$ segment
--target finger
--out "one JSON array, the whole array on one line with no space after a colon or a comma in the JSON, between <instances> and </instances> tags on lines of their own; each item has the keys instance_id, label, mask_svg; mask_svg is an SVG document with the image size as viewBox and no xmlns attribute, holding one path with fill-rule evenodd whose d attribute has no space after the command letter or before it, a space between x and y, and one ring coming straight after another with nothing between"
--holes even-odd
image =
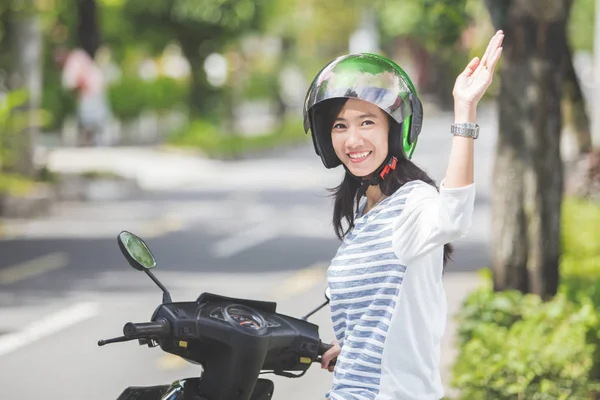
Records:
<instances>
[{"instance_id":1,"label":"finger","mask_svg":"<svg viewBox=\"0 0 600 400\"><path fill-rule=\"evenodd\" d=\"M479 58L478 57L474 57L469 63L463 72L466 76L470 76L476 69L479 66L480 62Z\"/></svg>"},{"instance_id":2,"label":"finger","mask_svg":"<svg viewBox=\"0 0 600 400\"><path fill-rule=\"evenodd\" d=\"M492 37L489 42L481 59L482 64L486 61L487 61L490 56L499 45L499 44L504 36L504 32L503 34L502 31L498 31Z\"/></svg>"},{"instance_id":3,"label":"finger","mask_svg":"<svg viewBox=\"0 0 600 400\"><path fill-rule=\"evenodd\" d=\"M324 369L328 368L329 364L334 357L333 351L333 348L323 354L322 359L321 365L323 369Z\"/></svg>"},{"instance_id":4,"label":"finger","mask_svg":"<svg viewBox=\"0 0 600 400\"><path fill-rule=\"evenodd\" d=\"M329 372L334 372L334 370L335 366L330 366L328 369Z\"/></svg>"},{"instance_id":5,"label":"finger","mask_svg":"<svg viewBox=\"0 0 600 400\"><path fill-rule=\"evenodd\" d=\"M497 34L496 33L490 40L482 57L481 58L481 64L479 65L484 65L484 64L487 60L489 52L493 42L496 37Z\"/></svg>"},{"instance_id":6,"label":"finger","mask_svg":"<svg viewBox=\"0 0 600 400\"><path fill-rule=\"evenodd\" d=\"M489 57L491 56L489 55L494 53L496 48L499 47L500 43L501 43L504 36L503 31L500 30L496 32L496 33L490 40L484 54L481 59L481 65L487 65L487 63Z\"/></svg>"},{"instance_id":7,"label":"finger","mask_svg":"<svg viewBox=\"0 0 600 400\"><path fill-rule=\"evenodd\" d=\"M491 59L488 63L489 72L493 75L496 65L500 58L503 50L503 47L499 47L493 55Z\"/></svg>"}]
</instances>

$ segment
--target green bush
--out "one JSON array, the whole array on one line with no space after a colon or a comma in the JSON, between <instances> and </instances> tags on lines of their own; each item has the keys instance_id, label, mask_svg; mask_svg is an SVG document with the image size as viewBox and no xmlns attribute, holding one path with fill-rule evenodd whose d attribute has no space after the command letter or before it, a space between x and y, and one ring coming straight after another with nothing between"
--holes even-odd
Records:
<instances>
[{"instance_id":1,"label":"green bush","mask_svg":"<svg viewBox=\"0 0 600 400\"><path fill-rule=\"evenodd\" d=\"M160 77L151 81L147 81L132 75L124 75L120 81L110 86L108 93L111 110L114 116L125 121L133 119L137 117L144 111L155 111L159 112L169 110L175 107L184 105L187 101L188 92L187 83L167 77Z\"/></svg>"},{"instance_id":2,"label":"green bush","mask_svg":"<svg viewBox=\"0 0 600 400\"><path fill-rule=\"evenodd\" d=\"M253 70L249 77L245 79L242 90L243 96L246 99L256 99L273 98L278 90L277 84L278 80L273 71L267 71Z\"/></svg>"},{"instance_id":3,"label":"green bush","mask_svg":"<svg viewBox=\"0 0 600 400\"><path fill-rule=\"evenodd\" d=\"M495 293L486 287L475 291L467 298L461 310L459 318L461 322L458 328L458 337L459 345L464 345L480 334L481 330L485 330L491 325L508 329L515 323L523 319L525 315L535 314L542 302L539 296L531 295L524 295L517 291L508 291Z\"/></svg>"},{"instance_id":4,"label":"green bush","mask_svg":"<svg viewBox=\"0 0 600 400\"><path fill-rule=\"evenodd\" d=\"M44 110L36 109L29 112L22 108L27 105L29 97L28 91L23 88L8 92L0 92L0 170L7 170L14 165L18 154L15 150L19 145L20 136L21 132L33 123L40 127L44 127L48 125L51 120L51 115Z\"/></svg>"},{"instance_id":5,"label":"green bush","mask_svg":"<svg viewBox=\"0 0 600 400\"><path fill-rule=\"evenodd\" d=\"M69 115L75 115L77 104L77 96L75 92L66 90L61 86L60 79L56 80L45 80L43 86L41 102L41 108L49 113L52 117L49 124L45 126L45 129L57 130L61 128L64 121Z\"/></svg>"},{"instance_id":6,"label":"green bush","mask_svg":"<svg viewBox=\"0 0 600 400\"><path fill-rule=\"evenodd\" d=\"M176 146L195 149L202 151L207 156L220 158L225 157L234 157L244 152L270 149L282 145L301 142L302 141L309 140L305 134L300 120L286 120L279 129L274 132L266 132L262 135L250 136L243 136L233 133L222 132L221 128L208 120L198 119L191 123L189 127L185 129L175 133L169 137L169 143Z\"/></svg>"},{"instance_id":7,"label":"green bush","mask_svg":"<svg viewBox=\"0 0 600 400\"><path fill-rule=\"evenodd\" d=\"M491 291L491 284L470 294L466 300L458 316L458 338L459 354L453 369L453 385L461 391L461 398L474 400L483 399L596 399L600 390L600 323L597 316L600 312L600 225L600 204L575 199L566 199L563 206L561 234L562 238L561 279L558 295L551 301L544 303L536 295L524 295L516 291L496 292Z\"/></svg>"},{"instance_id":8,"label":"green bush","mask_svg":"<svg viewBox=\"0 0 600 400\"><path fill-rule=\"evenodd\" d=\"M524 314L509 326L502 325L506 320L500 318L500 324L493 321L479 323L476 329L472 329L470 339L463 344L453 371L455 376L453 383L461 392L461 398L473 400L496 399L584 399L597 385L589 378L593 367L593 361L591 355L596 347L588 341L588 333L599 328L594 306L588 301L583 307L570 302L563 294L548 302L539 304L535 309L531 308L537 301L532 301L530 296L523 296L521 304L515 303L513 308L504 315L514 315L516 310L525 310Z\"/></svg>"},{"instance_id":9,"label":"green bush","mask_svg":"<svg viewBox=\"0 0 600 400\"><path fill-rule=\"evenodd\" d=\"M134 75L125 75L117 82L112 84L108 89L108 99L112 114L117 118L124 121L131 120L138 117L144 111L153 111L160 112L170 110L175 107L186 106L188 98L188 83L167 77L160 77L151 81L146 81ZM76 114L77 105L77 94L73 91L68 91L61 87L60 76L53 79L48 79L45 84L42 95L42 108L52 115L52 123L45 127L49 129L59 129L67 116Z\"/></svg>"},{"instance_id":10,"label":"green bush","mask_svg":"<svg viewBox=\"0 0 600 400\"><path fill-rule=\"evenodd\" d=\"M32 190L34 186L34 182L24 177L18 175L2 173L0 171L0 198L3 194L22 195L28 194Z\"/></svg>"},{"instance_id":11,"label":"green bush","mask_svg":"<svg viewBox=\"0 0 600 400\"><path fill-rule=\"evenodd\" d=\"M584 199L568 199L563 202L562 235L562 248L563 254L575 256L579 258L587 258L600 256L600 221L600 205L592 201Z\"/></svg>"}]
</instances>

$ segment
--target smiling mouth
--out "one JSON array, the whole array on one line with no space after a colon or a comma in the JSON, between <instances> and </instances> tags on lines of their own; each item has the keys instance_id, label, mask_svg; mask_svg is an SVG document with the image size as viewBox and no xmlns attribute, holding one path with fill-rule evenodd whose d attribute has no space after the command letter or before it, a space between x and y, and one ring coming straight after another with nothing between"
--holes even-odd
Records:
<instances>
[{"instance_id":1,"label":"smiling mouth","mask_svg":"<svg viewBox=\"0 0 600 400\"><path fill-rule=\"evenodd\" d=\"M372 152L373 151L364 151L366 152L354 153L349 153L348 156L351 162L355 163L359 163L365 160Z\"/></svg>"}]
</instances>

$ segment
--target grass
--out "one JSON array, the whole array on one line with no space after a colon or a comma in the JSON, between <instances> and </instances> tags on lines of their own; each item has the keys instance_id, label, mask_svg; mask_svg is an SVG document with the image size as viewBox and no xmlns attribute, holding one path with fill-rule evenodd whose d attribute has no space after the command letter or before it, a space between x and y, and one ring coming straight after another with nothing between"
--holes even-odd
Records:
<instances>
[{"instance_id":1,"label":"grass","mask_svg":"<svg viewBox=\"0 0 600 400\"><path fill-rule=\"evenodd\" d=\"M7 194L19 196L25 195L31 192L34 187L35 182L26 178L16 175L12 174L0 173L0 194Z\"/></svg>"}]
</instances>

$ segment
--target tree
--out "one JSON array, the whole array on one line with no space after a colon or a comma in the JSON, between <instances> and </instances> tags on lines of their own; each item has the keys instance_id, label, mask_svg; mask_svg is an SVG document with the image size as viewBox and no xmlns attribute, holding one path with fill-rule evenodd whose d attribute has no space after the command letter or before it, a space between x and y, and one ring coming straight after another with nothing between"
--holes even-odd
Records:
<instances>
[{"instance_id":1,"label":"tree","mask_svg":"<svg viewBox=\"0 0 600 400\"><path fill-rule=\"evenodd\" d=\"M577 151L579 155L592 151L592 144L590 120L586 110L585 98L573 64L573 50L592 51L593 46L595 7L595 0L578 0L569 10L567 32L571 43L563 43L564 51L568 53L565 74L563 101L564 126L571 128L566 131L574 135L577 145Z\"/></svg>"},{"instance_id":2,"label":"tree","mask_svg":"<svg viewBox=\"0 0 600 400\"><path fill-rule=\"evenodd\" d=\"M303 70L306 80L315 75L325 64L333 58L348 51L348 39L359 23L364 4L363 0L330 0L326 1L312 0L266 0L265 5L261 8L260 25L261 32L280 38L281 42L281 47L279 55L270 72L271 76L275 77L273 89L275 100L277 104L277 117L282 123L288 108L283 99L282 93L284 82L279 79L283 70L291 66ZM335 23L331 23L334 15Z\"/></svg>"},{"instance_id":3,"label":"tree","mask_svg":"<svg viewBox=\"0 0 600 400\"><path fill-rule=\"evenodd\" d=\"M97 5L95 0L76 0L78 15L78 40L80 47L90 55L93 59L97 50L98 50L102 43L101 35L99 26Z\"/></svg>"},{"instance_id":4,"label":"tree","mask_svg":"<svg viewBox=\"0 0 600 400\"><path fill-rule=\"evenodd\" d=\"M573 59L572 52L567 42L562 44L565 54L566 62L563 93L563 103L564 121L563 125L569 127L576 140L577 146L577 152L579 155L589 153L592 149L592 144L590 120L586 110L586 103L573 63Z\"/></svg>"},{"instance_id":5,"label":"tree","mask_svg":"<svg viewBox=\"0 0 600 400\"><path fill-rule=\"evenodd\" d=\"M562 123L561 100L567 58L560 43L566 43L566 18L571 4L571 0L485 0L494 26L505 31L503 59L499 69L500 88L499 99L499 130L493 176L492 217L492 266L495 290L517 289L522 292L539 294L545 300L556 294L559 276L560 236L560 221L563 187L563 169L560 152L560 139Z\"/></svg>"},{"instance_id":6,"label":"tree","mask_svg":"<svg viewBox=\"0 0 600 400\"><path fill-rule=\"evenodd\" d=\"M8 132L10 136L6 143L13 155L14 160L7 166L2 166L9 170L27 177L33 177L35 173L35 167L33 161L33 153L35 140L39 132L39 120L37 111L40 105L42 86L41 82L42 72L41 56L42 52L42 40L40 16L35 4L35 0L24 0L19 2L19 7L12 7L16 2L8 3L8 7L4 10L5 34L3 39L5 48L10 52L9 78L8 85L9 90L16 90L25 89L27 96L27 101L21 109L28 114L27 126L14 132Z\"/></svg>"},{"instance_id":7,"label":"tree","mask_svg":"<svg viewBox=\"0 0 600 400\"><path fill-rule=\"evenodd\" d=\"M168 42L176 40L180 43L182 50L192 69L190 100L191 110L195 115L217 115L222 92L209 84L204 69L204 63L208 55L223 49L224 45L255 26L264 1L240 0L182 0L164 1L130 0L125 3L124 13L132 22L137 34L162 50Z\"/></svg>"},{"instance_id":8,"label":"tree","mask_svg":"<svg viewBox=\"0 0 600 400\"><path fill-rule=\"evenodd\" d=\"M451 109L453 103L452 90L456 76L461 72L467 59L466 54L460 58L460 50L457 45L462 34L469 24L469 15L467 7L467 0L449 0L445 1L427 0L413 0L409 1L389 0L380 0L375 3L381 25L383 47L387 49L387 53L393 54L396 48L409 49L416 61L417 70L413 78L420 91L434 94L442 107Z\"/></svg>"}]
</instances>

